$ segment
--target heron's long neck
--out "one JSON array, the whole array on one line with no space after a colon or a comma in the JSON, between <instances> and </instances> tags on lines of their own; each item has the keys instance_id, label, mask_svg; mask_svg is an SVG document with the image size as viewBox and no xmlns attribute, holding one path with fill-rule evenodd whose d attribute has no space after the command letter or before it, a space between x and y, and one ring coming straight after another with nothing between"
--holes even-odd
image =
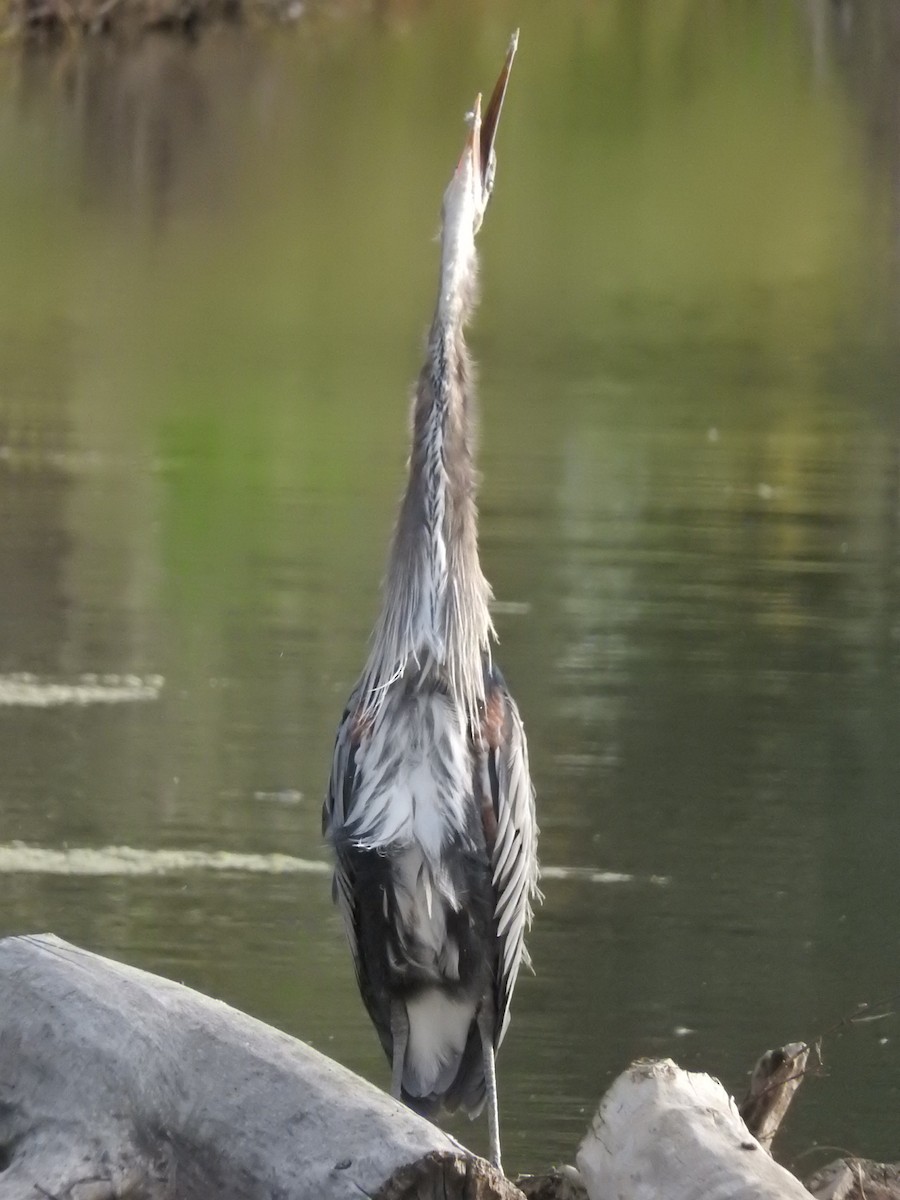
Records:
<instances>
[{"instance_id":1,"label":"heron's long neck","mask_svg":"<svg viewBox=\"0 0 900 1200\"><path fill-rule=\"evenodd\" d=\"M413 413L413 430L408 482L393 540L381 614L376 629L366 675L370 687L382 686L411 667L439 674L466 712L472 713L483 696L483 659L493 631L489 611L490 588L481 570L477 544L476 479L473 457L474 450L472 370L463 335L464 308L448 313L440 300L429 338L428 357L419 378Z\"/></svg>"}]
</instances>

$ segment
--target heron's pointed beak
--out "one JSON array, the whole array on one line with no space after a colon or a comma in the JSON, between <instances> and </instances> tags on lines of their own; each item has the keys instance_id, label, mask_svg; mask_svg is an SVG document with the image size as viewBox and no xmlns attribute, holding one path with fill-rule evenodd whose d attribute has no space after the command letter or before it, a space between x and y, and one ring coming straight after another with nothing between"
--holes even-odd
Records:
<instances>
[{"instance_id":1,"label":"heron's pointed beak","mask_svg":"<svg viewBox=\"0 0 900 1200\"><path fill-rule=\"evenodd\" d=\"M512 64L517 50L519 32L517 29L511 37L504 64L493 90L478 133L482 179L487 176L500 116L506 92Z\"/></svg>"},{"instance_id":2,"label":"heron's pointed beak","mask_svg":"<svg viewBox=\"0 0 900 1200\"><path fill-rule=\"evenodd\" d=\"M504 101L511 69L518 45L518 30L516 30L510 41L503 67L493 89L484 116L481 110L481 93L477 96L469 117L469 129L463 151L455 172L456 177L471 173L479 208L483 211L488 199L493 180L494 146L498 124Z\"/></svg>"}]
</instances>

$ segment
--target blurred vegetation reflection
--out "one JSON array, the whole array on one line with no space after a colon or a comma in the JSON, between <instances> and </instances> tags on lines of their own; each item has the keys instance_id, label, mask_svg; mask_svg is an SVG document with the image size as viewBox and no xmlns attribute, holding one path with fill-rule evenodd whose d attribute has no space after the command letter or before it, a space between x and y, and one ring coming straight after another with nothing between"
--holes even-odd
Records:
<instances>
[{"instance_id":1,"label":"blurred vegetation reflection","mask_svg":"<svg viewBox=\"0 0 900 1200\"><path fill-rule=\"evenodd\" d=\"M900 909L900 635L897 261L900 25L895 4L781 0L712 6L685 0L472 3L394 4L276 29L216 27L195 43L151 36L126 52L108 39L0 56L0 683L22 672L62 685L103 673L164 676L159 699L124 704L4 705L0 719L0 843L279 852L320 859L319 811L335 725L367 636L406 449L406 405L435 284L437 212L467 105L489 80L512 27L522 26L521 54L500 137L497 189L482 237L484 302L472 337L481 368L484 563L497 595L503 662L528 724L547 864L608 869L633 878L617 885L551 878L533 940L537 977L522 980L501 1065L509 1165L525 1169L570 1155L598 1093L631 1056L662 1053L717 1072L734 1089L764 1047L815 1034L857 1002L897 991ZM0 932L42 927L181 978L305 1037L384 1084L386 1072L355 992L323 876L186 872L155 876L3 875ZM798 1151L814 1138L890 1158L899 1095L896 1029L860 1027L830 1048L831 1078L810 1087L791 1123Z\"/></svg>"}]
</instances>

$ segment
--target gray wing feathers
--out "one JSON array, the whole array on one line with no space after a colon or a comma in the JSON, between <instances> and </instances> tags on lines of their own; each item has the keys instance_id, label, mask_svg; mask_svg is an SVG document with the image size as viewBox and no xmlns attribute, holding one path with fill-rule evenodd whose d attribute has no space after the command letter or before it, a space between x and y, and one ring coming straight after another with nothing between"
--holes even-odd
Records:
<instances>
[{"instance_id":1,"label":"gray wing feathers","mask_svg":"<svg viewBox=\"0 0 900 1200\"><path fill-rule=\"evenodd\" d=\"M333 835L344 826L356 782L355 746L351 734L351 707L345 713L337 734L327 796L323 808L323 832L335 850L336 860L332 884L332 895L341 915L358 977L360 967L356 932L357 918L353 879L348 863Z\"/></svg>"},{"instance_id":2,"label":"gray wing feathers","mask_svg":"<svg viewBox=\"0 0 900 1200\"><path fill-rule=\"evenodd\" d=\"M500 947L497 984L496 1045L500 1044L508 1026L510 1001L521 963L531 964L523 941L532 921L532 904L538 897L537 828L535 814L534 792L529 773L527 746L522 722L515 704L507 694L505 698L507 710L501 745L495 750L497 793L494 798L497 821L497 833L492 858L493 882L496 893L495 916Z\"/></svg>"}]
</instances>

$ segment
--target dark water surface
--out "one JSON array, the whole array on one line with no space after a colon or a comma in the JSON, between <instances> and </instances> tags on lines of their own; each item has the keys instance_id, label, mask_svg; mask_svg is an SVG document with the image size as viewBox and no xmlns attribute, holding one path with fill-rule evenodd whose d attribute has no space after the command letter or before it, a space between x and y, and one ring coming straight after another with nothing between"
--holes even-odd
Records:
<instances>
[{"instance_id":1,"label":"dark water surface","mask_svg":"<svg viewBox=\"0 0 900 1200\"><path fill-rule=\"evenodd\" d=\"M295 1033L385 1085L389 1074L357 996L325 873L318 819L335 724L363 658L405 457L406 404L433 298L439 199L461 145L464 109L493 79L511 27L522 25L520 56L500 133L498 187L482 233L483 305L471 337L481 368L482 556L496 592L501 661L526 718L539 797L546 898L531 940L537 975L522 978L500 1067L507 1166L524 1170L570 1157L599 1094L634 1055L669 1055L738 1089L763 1048L819 1034L856 1005L900 992L900 441L898 318L900 38L886 3L545 2L392 7L384 18L212 32L193 45L153 38L127 55L108 42L24 58L7 47L0 69L0 933L44 929L183 980ZM805 1084L787 1139L796 1154L819 1142L896 1158L900 1103L900 1030L896 1018L849 1028L825 1039L826 1077ZM481 1149L486 1130L462 1122L455 1131Z\"/></svg>"}]
</instances>

